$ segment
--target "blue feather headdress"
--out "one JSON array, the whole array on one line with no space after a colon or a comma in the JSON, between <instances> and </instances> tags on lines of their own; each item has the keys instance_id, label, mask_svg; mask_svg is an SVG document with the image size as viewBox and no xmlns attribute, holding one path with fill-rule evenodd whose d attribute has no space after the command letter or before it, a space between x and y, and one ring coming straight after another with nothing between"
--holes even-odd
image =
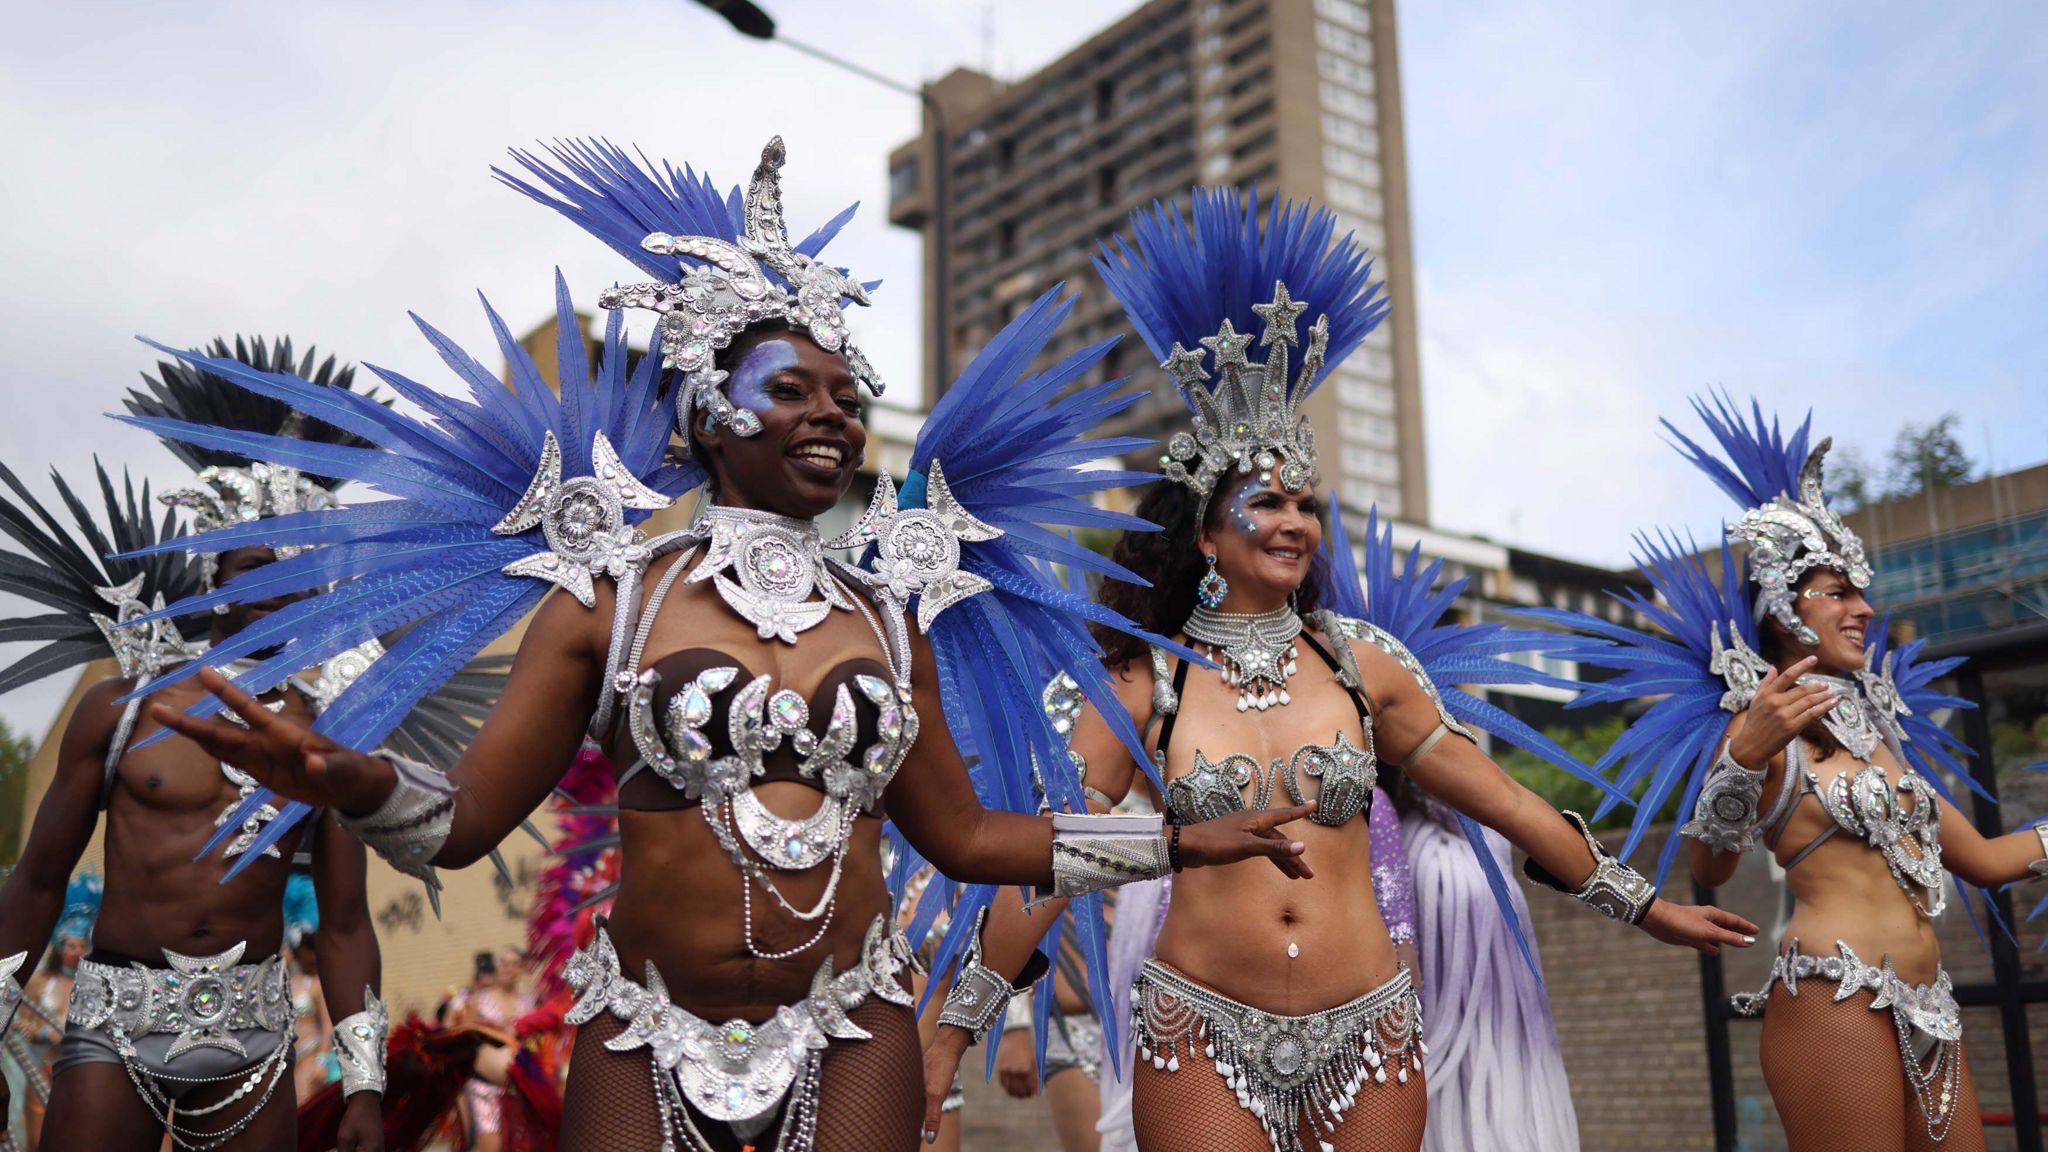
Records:
<instances>
[{"instance_id":1,"label":"blue feather headdress","mask_svg":"<svg viewBox=\"0 0 2048 1152\"><path fill-rule=\"evenodd\" d=\"M512 157L536 182L496 169L500 181L564 215L657 280L611 289L599 296L603 308L646 308L660 315L665 365L683 374L677 397L677 425L687 440L697 410L745 437L760 430L757 416L732 404L722 389L728 374L716 366L716 355L749 328L776 322L806 334L823 349L843 355L852 374L877 396L884 384L851 340L842 310L849 304L866 305L871 286L816 258L855 212L850 206L804 240L792 245L784 218L779 173L786 157L780 136L767 144L744 197L736 189L722 198L710 178L632 156L606 141L568 141L547 148L554 165L534 154L515 150Z\"/></svg>"},{"instance_id":2,"label":"blue feather headdress","mask_svg":"<svg viewBox=\"0 0 2048 1152\"><path fill-rule=\"evenodd\" d=\"M1316 482L1315 442L1299 406L1334 366L1351 353L1389 310L1367 253L1347 236L1338 239L1334 213L1304 203L1272 201L1262 214L1255 189L1194 188L1188 217L1169 204L1132 214L1133 244L1118 237L1102 245L1094 264L1193 412L1193 431L1175 434L1162 461L1167 478L1193 487L1205 504L1219 480L1232 472L1277 474L1287 491L1300 491ZM1300 343L1297 320L1311 310L1315 315L1298 374L1290 375L1290 355ZM1266 349L1263 362L1249 358L1254 349Z\"/></svg>"},{"instance_id":3,"label":"blue feather headdress","mask_svg":"<svg viewBox=\"0 0 2048 1152\"><path fill-rule=\"evenodd\" d=\"M1725 534L1748 547L1749 576L1759 586L1754 617L1771 616L1807 645L1818 644L1818 637L1797 616L1795 587L1806 572L1818 566L1836 569L1855 589L1867 588L1873 576L1861 541L1827 505L1822 483L1823 462L1832 440L1824 439L1809 449L1811 413L1788 438L1774 417L1767 426L1761 404L1753 399L1749 419L1724 395L1710 404L1695 396L1691 405L1720 445L1725 462L1684 435L1667 420L1660 422L1679 442L1681 453L1742 507L1741 518Z\"/></svg>"},{"instance_id":4,"label":"blue feather headdress","mask_svg":"<svg viewBox=\"0 0 2048 1152\"><path fill-rule=\"evenodd\" d=\"M1419 542L1398 566L1391 523L1381 528L1375 507L1368 511L1366 536L1355 563L1340 507L1333 511L1324 547L1331 578L1325 598L1337 632L1374 643L1410 669L1436 701L1450 728L1469 737L1468 724L1526 750L1607 793L1607 805L1627 800L1603 776L1529 724L1471 691L1467 687L1532 685L1571 690L1579 685L1511 658L1523 654L1550 655L1583 640L1552 632L1513 628L1496 621L1465 625L1445 621L1445 615L1468 584L1462 577L1436 588L1443 560L1422 565ZM1525 932L1509 895L1509 886L1478 823L1459 813L1458 822L1533 973L1537 969Z\"/></svg>"},{"instance_id":5,"label":"blue feather headdress","mask_svg":"<svg viewBox=\"0 0 2048 1152\"><path fill-rule=\"evenodd\" d=\"M337 585L265 617L214 648L204 663L215 665L278 648L236 679L241 688L257 694L370 639L407 629L315 722L314 728L350 748L374 748L426 697L535 606L554 582L586 597L593 574L589 553L701 481L701 470L664 460L670 428L653 351L631 368L622 324L613 316L594 375L572 302L556 276L558 396L548 387L540 367L486 301L485 310L508 366L509 384L424 321L414 320L469 394L449 396L386 369L370 369L426 415L416 417L356 395L193 352L162 349L258 394L277 397L368 442L361 448L229 431L159 418L124 418L155 433L355 481L393 499L266 519L205 534L196 541L217 551L253 544L306 549L216 591L172 605L170 615ZM619 523L581 543L554 539L538 517L518 518L517 509L602 473L610 478ZM264 828L264 839L272 843L307 812L294 802ZM193 713L210 716L222 706L209 696ZM196 673L195 663L165 677L168 683Z\"/></svg>"}]
</instances>

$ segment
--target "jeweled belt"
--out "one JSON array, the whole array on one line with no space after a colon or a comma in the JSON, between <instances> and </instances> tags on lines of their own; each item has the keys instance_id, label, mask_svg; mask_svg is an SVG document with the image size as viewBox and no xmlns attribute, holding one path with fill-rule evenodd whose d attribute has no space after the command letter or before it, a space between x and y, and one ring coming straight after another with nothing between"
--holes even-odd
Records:
<instances>
[{"instance_id":1,"label":"jeweled belt","mask_svg":"<svg viewBox=\"0 0 2048 1152\"><path fill-rule=\"evenodd\" d=\"M232 949L210 957L193 957L165 950L169 968L152 968L136 963L127 969L86 959L80 963L71 995L68 1020L73 1025L107 1031L116 1037L125 1055L132 1054L132 1041L153 1033L179 1034L164 1058L169 1061L196 1047L217 1047L247 1057L247 1050L231 1033L254 1028L277 1033L289 1032L295 1018L282 959L274 954L257 964L238 964L246 945L238 943Z\"/></svg>"},{"instance_id":2,"label":"jeweled belt","mask_svg":"<svg viewBox=\"0 0 2048 1152\"><path fill-rule=\"evenodd\" d=\"M1783 982L1791 994L1797 995L1799 979L1817 978L1838 984L1832 998L1841 1002L1866 989L1873 993L1872 1009L1894 1009L1914 1027L1936 1040L1953 1041L1962 1038L1959 1009L1953 994L1951 975L1942 968L1932 984L1911 984L1895 974L1888 956L1876 967L1864 962L1843 942L1837 941L1838 956L1818 956L1802 953L1795 939L1786 952L1774 959L1770 975L1759 994L1737 994L1731 998L1737 1013L1751 1016L1760 1015L1773 983Z\"/></svg>"},{"instance_id":3,"label":"jeweled belt","mask_svg":"<svg viewBox=\"0 0 2048 1152\"><path fill-rule=\"evenodd\" d=\"M1402 967L1393 978L1350 1002L1301 1016L1276 1015L1231 999L1154 960L1145 962L1132 995L1139 1056L1163 1071L1178 1071L1183 1050L1192 1058L1198 1046L1245 1107L1260 1119L1275 1152L1300 1152L1299 1127L1305 1117L1333 1132L1367 1083L1405 1082L1421 1072L1425 1053L1419 1003L1408 968Z\"/></svg>"},{"instance_id":4,"label":"jeweled belt","mask_svg":"<svg viewBox=\"0 0 2048 1152\"><path fill-rule=\"evenodd\" d=\"M600 926L592 943L571 956L563 977L579 996L564 1020L580 1026L605 1011L628 1023L625 1031L605 1042L608 1049L624 1052L646 1047L659 1068L668 1071L688 1103L711 1120L738 1125L767 1116L785 1099L800 1076L815 1076L818 1057L832 1039L864 1040L872 1035L849 1020L848 1013L872 995L894 1004L909 1006L914 1000L900 977L916 963L903 935L888 930L885 918L878 917L866 934L860 963L836 974L829 956L813 978L810 994L796 1004L780 1006L768 1020L756 1023L737 1018L720 1024L704 1020L675 1005L650 960L644 986L625 976L607 930Z\"/></svg>"}]
</instances>

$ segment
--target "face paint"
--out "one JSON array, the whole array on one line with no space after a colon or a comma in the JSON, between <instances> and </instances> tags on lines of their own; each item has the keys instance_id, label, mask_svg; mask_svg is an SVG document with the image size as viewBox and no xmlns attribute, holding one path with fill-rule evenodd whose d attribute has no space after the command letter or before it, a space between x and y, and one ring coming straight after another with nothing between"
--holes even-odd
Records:
<instances>
[{"instance_id":1,"label":"face paint","mask_svg":"<svg viewBox=\"0 0 2048 1152\"><path fill-rule=\"evenodd\" d=\"M1259 523L1248 503L1252 498L1264 491L1260 486L1246 484L1239 487L1233 496L1227 509L1227 516L1232 526L1246 535L1255 535L1259 529Z\"/></svg>"},{"instance_id":2,"label":"face paint","mask_svg":"<svg viewBox=\"0 0 2048 1152\"><path fill-rule=\"evenodd\" d=\"M727 390L729 399L738 407L759 414L771 408L774 402L765 393L766 383L779 372L795 367L798 361L797 350L786 339L773 338L762 341L749 349L732 371Z\"/></svg>"}]
</instances>

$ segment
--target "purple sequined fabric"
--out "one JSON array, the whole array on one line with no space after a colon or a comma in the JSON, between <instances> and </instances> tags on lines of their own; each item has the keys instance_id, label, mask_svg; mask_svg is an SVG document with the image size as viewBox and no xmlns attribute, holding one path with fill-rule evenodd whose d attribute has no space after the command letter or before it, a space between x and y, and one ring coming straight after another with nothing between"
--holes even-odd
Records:
<instances>
[{"instance_id":1,"label":"purple sequined fabric","mask_svg":"<svg viewBox=\"0 0 2048 1152\"><path fill-rule=\"evenodd\" d=\"M1370 849L1375 897L1394 944L1412 943L1416 937L1415 888L1398 815L1384 790L1375 787L1369 822Z\"/></svg>"}]
</instances>

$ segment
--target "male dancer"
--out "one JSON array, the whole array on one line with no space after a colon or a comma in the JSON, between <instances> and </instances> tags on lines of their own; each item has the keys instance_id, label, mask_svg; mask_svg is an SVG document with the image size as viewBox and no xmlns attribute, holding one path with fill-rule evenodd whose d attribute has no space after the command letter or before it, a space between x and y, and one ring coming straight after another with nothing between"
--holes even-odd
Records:
<instances>
[{"instance_id":1,"label":"male dancer","mask_svg":"<svg viewBox=\"0 0 2048 1152\"><path fill-rule=\"evenodd\" d=\"M196 620L134 623L151 608L200 590L257 578L276 557L270 548L248 547L192 558L175 552L134 559L102 559L173 534L172 514L152 530L146 486L139 504L131 486L124 505L100 473L112 533L103 533L60 479L56 482L85 543L72 537L0 466L23 509L0 497L0 525L26 553L0 561L0 585L61 611L0 628L0 634L54 641L0 676L0 691L96 657L99 638L113 648L121 673L86 690L62 736L57 768L18 866L0 889L0 1026L14 1003L10 970L40 951L62 907L66 884L105 812L105 895L90 954L79 968L43 1131L43 1149L157 1150L167 1130L176 1147L193 1152L290 1149L296 1146L296 1111L291 1076L295 1017L280 949L285 888L294 855L309 854L322 922L316 944L348 1100L337 1143L342 1152L378 1152L386 1014L374 991L381 965L365 902L365 851L325 812L268 847L257 839L275 809L265 809L232 830L224 852L200 852L256 784L179 736L155 741L144 701L185 709L205 693L192 681L149 693L152 678L203 649L184 638ZM335 505L327 486L294 470L179 445L173 450L198 470L199 486L163 496L206 528ZM131 393L130 410L195 418L242 429L336 439L346 435L212 377L166 363L147 394ZM319 680L301 679L266 697L266 706L310 722L339 669L330 664ZM237 341L230 355L254 368L313 374L312 354L294 366L288 342ZM217 644L296 597L213 607L207 640ZM328 360L318 377L346 389L352 373ZM229 880L223 877L247 852L260 857Z\"/></svg>"}]
</instances>

